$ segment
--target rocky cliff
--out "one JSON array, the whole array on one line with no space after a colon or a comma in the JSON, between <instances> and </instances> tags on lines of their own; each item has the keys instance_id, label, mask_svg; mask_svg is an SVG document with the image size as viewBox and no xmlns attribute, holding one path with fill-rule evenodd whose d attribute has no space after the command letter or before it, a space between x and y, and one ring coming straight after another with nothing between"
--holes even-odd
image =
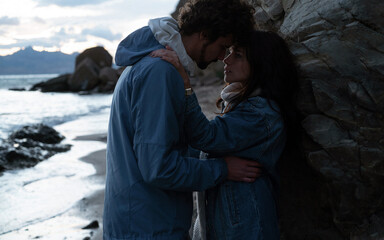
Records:
<instances>
[{"instance_id":1,"label":"rocky cliff","mask_svg":"<svg viewBox=\"0 0 384 240\"><path fill-rule=\"evenodd\" d=\"M304 151L303 158L281 163L282 186L281 207L281 224L283 239L384 239L384 233L384 10L384 1L380 0L248 0L256 9L255 18L259 28L276 31L287 40L297 59L301 74L300 95L298 106L303 117L301 122L304 130L302 145ZM186 1L180 1L179 6Z\"/></svg>"}]
</instances>

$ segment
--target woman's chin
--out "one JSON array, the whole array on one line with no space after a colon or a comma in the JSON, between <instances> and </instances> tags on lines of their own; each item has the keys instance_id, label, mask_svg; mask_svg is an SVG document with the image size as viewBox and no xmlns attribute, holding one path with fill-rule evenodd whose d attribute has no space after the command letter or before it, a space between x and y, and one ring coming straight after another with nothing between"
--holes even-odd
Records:
<instances>
[{"instance_id":1,"label":"woman's chin","mask_svg":"<svg viewBox=\"0 0 384 240\"><path fill-rule=\"evenodd\" d=\"M231 84L235 82L240 82L235 80L234 80L230 78L224 77L224 82L230 84Z\"/></svg>"},{"instance_id":2,"label":"woman's chin","mask_svg":"<svg viewBox=\"0 0 384 240\"><path fill-rule=\"evenodd\" d=\"M228 78L225 74L224 77L224 81L225 83L229 83L230 85L231 81L230 78Z\"/></svg>"}]
</instances>

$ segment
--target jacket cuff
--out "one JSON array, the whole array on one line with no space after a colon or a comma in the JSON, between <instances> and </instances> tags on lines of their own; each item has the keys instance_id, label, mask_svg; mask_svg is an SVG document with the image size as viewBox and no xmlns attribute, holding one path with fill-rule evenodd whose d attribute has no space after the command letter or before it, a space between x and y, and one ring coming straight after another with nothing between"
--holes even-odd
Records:
<instances>
[{"instance_id":1,"label":"jacket cuff","mask_svg":"<svg viewBox=\"0 0 384 240\"><path fill-rule=\"evenodd\" d=\"M185 113L188 114L198 109L199 108L199 104L195 93L191 93L193 94L186 96L186 104Z\"/></svg>"},{"instance_id":2,"label":"jacket cuff","mask_svg":"<svg viewBox=\"0 0 384 240\"><path fill-rule=\"evenodd\" d=\"M211 163L211 167L214 168L219 168L221 173L219 177L216 180L215 185L216 185L226 180L228 176L228 170L227 165L224 159L222 158L216 158L212 159L208 159L207 161Z\"/></svg>"}]
</instances>

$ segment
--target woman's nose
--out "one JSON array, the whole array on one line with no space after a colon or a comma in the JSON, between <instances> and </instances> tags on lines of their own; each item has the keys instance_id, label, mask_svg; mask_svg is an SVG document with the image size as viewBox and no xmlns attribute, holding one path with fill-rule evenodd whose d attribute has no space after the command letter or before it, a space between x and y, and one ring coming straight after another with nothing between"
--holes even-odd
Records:
<instances>
[{"instance_id":1,"label":"woman's nose","mask_svg":"<svg viewBox=\"0 0 384 240\"><path fill-rule=\"evenodd\" d=\"M228 65L230 55L229 55L225 57L223 61L224 63Z\"/></svg>"}]
</instances>

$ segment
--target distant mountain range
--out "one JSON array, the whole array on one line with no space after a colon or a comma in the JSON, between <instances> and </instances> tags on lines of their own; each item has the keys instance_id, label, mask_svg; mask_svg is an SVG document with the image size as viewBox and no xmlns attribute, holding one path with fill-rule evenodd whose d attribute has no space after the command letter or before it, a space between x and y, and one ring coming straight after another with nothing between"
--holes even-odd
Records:
<instances>
[{"instance_id":1,"label":"distant mountain range","mask_svg":"<svg viewBox=\"0 0 384 240\"><path fill-rule=\"evenodd\" d=\"M15 53L11 55L4 56L0 56L0 74L4 75L7 74L50 74L55 73L59 74L68 73L72 73L74 70L76 55L77 57L78 53L67 54L60 52L35 51L32 47L26 47L26 48Z\"/></svg>"}]
</instances>

